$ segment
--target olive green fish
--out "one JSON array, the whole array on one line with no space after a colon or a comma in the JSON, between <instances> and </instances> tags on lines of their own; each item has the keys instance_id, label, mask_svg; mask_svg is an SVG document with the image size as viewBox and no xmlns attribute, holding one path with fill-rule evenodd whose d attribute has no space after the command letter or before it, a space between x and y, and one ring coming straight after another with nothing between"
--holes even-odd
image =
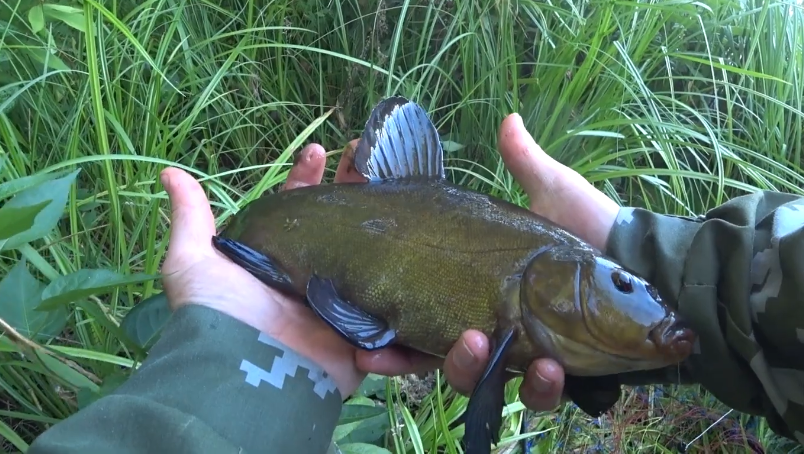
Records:
<instances>
[{"instance_id":1,"label":"olive green fish","mask_svg":"<svg viewBox=\"0 0 804 454\"><path fill-rule=\"evenodd\" d=\"M534 359L549 356L562 364L567 375L565 392L582 409L595 417L619 399L619 387L605 395L593 392L599 382L588 378L630 371L659 368L678 363L690 354L695 335L680 318L662 302L655 288L567 231L524 208L450 183L445 177L442 149L438 133L422 106L398 96L382 100L372 112L355 153L354 166L368 182L316 185L265 195L246 206L213 241L216 248L267 285L287 294L302 296L315 313L355 347L370 350L399 345L444 357L466 329L476 329L489 336L492 351L487 367L471 395L464 417L466 453L488 453L499 440L507 372L524 373Z\"/></svg>"}]
</instances>

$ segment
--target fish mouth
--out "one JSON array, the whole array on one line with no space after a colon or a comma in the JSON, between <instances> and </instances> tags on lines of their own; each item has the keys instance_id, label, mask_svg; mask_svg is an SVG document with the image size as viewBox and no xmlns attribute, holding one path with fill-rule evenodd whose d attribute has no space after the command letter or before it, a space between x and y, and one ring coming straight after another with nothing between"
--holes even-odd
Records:
<instances>
[{"instance_id":1,"label":"fish mouth","mask_svg":"<svg viewBox=\"0 0 804 454\"><path fill-rule=\"evenodd\" d=\"M680 362L692 353L693 345L697 337L686 321L679 319L675 314L671 314L657 326L650 331L649 338L654 344L659 352L669 360L676 362Z\"/></svg>"}]
</instances>

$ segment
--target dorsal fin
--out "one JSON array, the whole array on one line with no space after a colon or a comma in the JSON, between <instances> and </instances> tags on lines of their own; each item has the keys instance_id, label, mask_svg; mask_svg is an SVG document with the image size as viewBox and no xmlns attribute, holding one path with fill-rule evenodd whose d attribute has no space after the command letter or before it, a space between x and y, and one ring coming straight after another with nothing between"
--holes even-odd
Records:
<instances>
[{"instance_id":1,"label":"dorsal fin","mask_svg":"<svg viewBox=\"0 0 804 454\"><path fill-rule=\"evenodd\" d=\"M383 100L372 110L354 155L355 168L366 178L372 181L420 176L444 178L443 151L438 132L425 111L420 105L403 97L395 96Z\"/></svg>"}]
</instances>

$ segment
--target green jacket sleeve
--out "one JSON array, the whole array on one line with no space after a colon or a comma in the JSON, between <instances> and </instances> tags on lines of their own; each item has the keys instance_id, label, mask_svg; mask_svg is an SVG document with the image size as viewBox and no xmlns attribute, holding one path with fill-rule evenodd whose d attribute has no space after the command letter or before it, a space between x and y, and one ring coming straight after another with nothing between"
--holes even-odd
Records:
<instances>
[{"instance_id":1,"label":"green jacket sleeve","mask_svg":"<svg viewBox=\"0 0 804 454\"><path fill-rule=\"evenodd\" d=\"M125 454L154 453L255 453L260 452L293 453L327 453L343 400L334 383L321 368L284 345L253 328L220 312L198 305L187 305L174 313L147 359L132 377L109 395L105 396L46 431L31 444L28 454L113 453Z\"/></svg>"},{"instance_id":2,"label":"green jacket sleeve","mask_svg":"<svg viewBox=\"0 0 804 454\"><path fill-rule=\"evenodd\" d=\"M640 208L621 208L607 244L607 254L656 284L666 301L680 312L697 332L699 337L692 354L683 366L686 381L699 383L722 402L739 411L765 416L773 431L804 444L804 287L804 199L797 196L773 192L760 192L733 199L697 219L655 214ZM666 371L665 382L678 382L679 369Z\"/></svg>"}]
</instances>

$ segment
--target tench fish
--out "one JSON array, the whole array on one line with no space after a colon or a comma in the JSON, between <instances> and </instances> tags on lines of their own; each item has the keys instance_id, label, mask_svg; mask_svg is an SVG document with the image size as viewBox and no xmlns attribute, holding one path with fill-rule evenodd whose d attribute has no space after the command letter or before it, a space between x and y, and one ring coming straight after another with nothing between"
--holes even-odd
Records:
<instances>
[{"instance_id":1,"label":"tench fish","mask_svg":"<svg viewBox=\"0 0 804 454\"><path fill-rule=\"evenodd\" d=\"M592 397L595 381L582 379L677 364L689 355L696 336L680 317L665 304L654 286L555 224L515 204L453 184L445 178L442 147L437 129L421 106L400 96L382 100L371 113L354 155L354 166L368 181L364 183L321 184L263 195L243 208L213 240L214 247L267 285L286 294L302 296L311 309L353 346L371 351L399 344L443 358L465 330L472 328L490 336L490 362L470 397L464 417L466 453L488 453L499 440L507 372L523 374L534 359L550 356L561 364L567 375L565 393L582 409L595 417L614 403L620 396Z\"/></svg>"}]
</instances>

